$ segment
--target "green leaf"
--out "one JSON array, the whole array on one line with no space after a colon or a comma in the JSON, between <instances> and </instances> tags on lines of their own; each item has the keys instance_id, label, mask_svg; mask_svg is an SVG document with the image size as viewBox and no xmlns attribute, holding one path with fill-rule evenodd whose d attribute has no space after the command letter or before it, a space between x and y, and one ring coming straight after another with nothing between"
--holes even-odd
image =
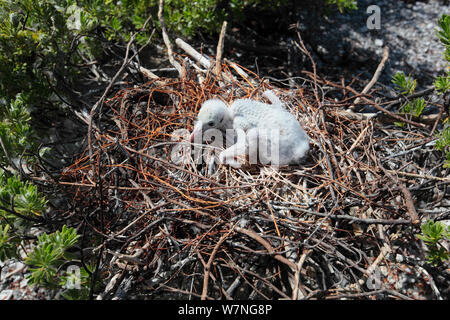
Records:
<instances>
[{"instance_id":1,"label":"green leaf","mask_svg":"<svg viewBox=\"0 0 450 320\"><path fill-rule=\"evenodd\" d=\"M422 235L416 235L419 239L423 240L428 247L428 252L427 259L428 263L432 264L436 266L440 263L449 259L449 253L443 246L439 245L439 241L445 238L448 238L448 230L443 223L439 222L435 222L432 220L428 220L425 224L421 225Z\"/></svg>"},{"instance_id":2,"label":"green leaf","mask_svg":"<svg viewBox=\"0 0 450 320\"><path fill-rule=\"evenodd\" d=\"M398 72L393 76L392 81L392 83L399 89L401 93L406 95L410 95L414 92L417 85L417 81L409 76L405 76L403 72Z\"/></svg>"},{"instance_id":3,"label":"green leaf","mask_svg":"<svg viewBox=\"0 0 450 320\"><path fill-rule=\"evenodd\" d=\"M443 14L441 18L438 20L438 24L440 28L440 30L438 30L438 37L442 43L446 46L450 46L450 16L445 14Z\"/></svg>"},{"instance_id":4,"label":"green leaf","mask_svg":"<svg viewBox=\"0 0 450 320\"><path fill-rule=\"evenodd\" d=\"M443 76L439 76L435 79L434 84L434 85L436 89L439 93L443 94L449 91L450 91L450 74L448 71L447 74Z\"/></svg>"},{"instance_id":5,"label":"green leaf","mask_svg":"<svg viewBox=\"0 0 450 320\"><path fill-rule=\"evenodd\" d=\"M28 265L32 266L29 278L31 284L41 284L51 286L56 286L58 282L56 269L65 261L65 250L75 245L79 237L76 232L76 229L68 227L64 225L61 231L57 231L51 234L46 234L44 233L38 236L38 242L33 251L29 253L25 260Z\"/></svg>"}]
</instances>

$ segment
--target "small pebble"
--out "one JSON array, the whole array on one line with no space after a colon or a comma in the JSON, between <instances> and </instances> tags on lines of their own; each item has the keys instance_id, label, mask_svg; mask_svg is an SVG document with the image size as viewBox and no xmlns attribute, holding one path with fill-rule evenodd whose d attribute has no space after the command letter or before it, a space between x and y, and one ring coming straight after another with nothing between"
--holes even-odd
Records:
<instances>
[{"instance_id":1,"label":"small pebble","mask_svg":"<svg viewBox=\"0 0 450 320\"><path fill-rule=\"evenodd\" d=\"M0 292L0 300L10 300L13 295L13 290L9 289L7 289Z\"/></svg>"},{"instance_id":2,"label":"small pebble","mask_svg":"<svg viewBox=\"0 0 450 320\"><path fill-rule=\"evenodd\" d=\"M20 288L24 288L27 287L28 283L28 279L25 278L21 280L20 283Z\"/></svg>"}]
</instances>

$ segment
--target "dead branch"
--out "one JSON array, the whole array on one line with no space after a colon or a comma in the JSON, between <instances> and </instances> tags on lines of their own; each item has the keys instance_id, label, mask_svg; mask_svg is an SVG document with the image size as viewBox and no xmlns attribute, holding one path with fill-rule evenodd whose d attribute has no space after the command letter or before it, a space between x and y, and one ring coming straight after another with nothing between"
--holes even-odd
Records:
<instances>
[{"instance_id":1,"label":"dead branch","mask_svg":"<svg viewBox=\"0 0 450 320\"><path fill-rule=\"evenodd\" d=\"M179 63L179 62L175 60L173 53L172 46L169 37L167 33L167 29L163 15L164 9L165 0L160 0L159 3L158 18L160 22L162 32L163 40L167 48L168 52L168 57L171 64L175 67L179 74L180 78L184 78L185 74L185 72L183 68Z\"/></svg>"}]
</instances>

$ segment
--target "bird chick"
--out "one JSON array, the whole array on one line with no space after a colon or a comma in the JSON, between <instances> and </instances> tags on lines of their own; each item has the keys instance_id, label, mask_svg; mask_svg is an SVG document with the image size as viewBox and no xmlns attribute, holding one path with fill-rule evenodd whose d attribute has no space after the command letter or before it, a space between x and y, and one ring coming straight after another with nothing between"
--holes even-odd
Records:
<instances>
[{"instance_id":1,"label":"bird chick","mask_svg":"<svg viewBox=\"0 0 450 320\"><path fill-rule=\"evenodd\" d=\"M237 99L228 109L225 103L217 99L207 100L199 111L198 120L191 135L191 142L204 131L213 128L221 130L233 129L237 135L236 143L220 153L219 162L238 168L242 165L235 158L243 154L248 155L250 160L255 159L259 155L259 161L264 164L271 164L276 166L299 163L309 150L309 140L305 132L295 117L284 108L281 102L272 91L267 91L262 95L270 100L271 104L264 103L248 99Z\"/></svg>"},{"instance_id":2,"label":"bird chick","mask_svg":"<svg viewBox=\"0 0 450 320\"><path fill-rule=\"evenodd\" d=\"M230 113L225 103L218 99L211 99L204 102L198 114L196 123L190 137L190 142L193 142L197 137L201 137L202 133L209 129L218 129L224 131L227 129L232 129L233 125L232 115Z\"/></svg>"}]
</instances>

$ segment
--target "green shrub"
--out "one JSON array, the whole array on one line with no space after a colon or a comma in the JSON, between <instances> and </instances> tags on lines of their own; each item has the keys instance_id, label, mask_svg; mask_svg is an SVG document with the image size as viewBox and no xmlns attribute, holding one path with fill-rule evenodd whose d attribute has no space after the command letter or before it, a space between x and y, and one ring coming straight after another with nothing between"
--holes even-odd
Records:
<instances>
[{"instance_id":1,"label":"green shrub","mask_svg":"<svg viewBox=\"0 0 450 320\"><path fill-rule=\"evenodd\" d=\"M35 218L43 213L47 208L47 201L43 195L38 192L36 185L22 181L16 176L7 177L3 170L0 168L0 218L4 217L11 220L16 219L22 219L10 211L17 213L26 218L26 217Z\"/></svg>"},{"instance_id":2,"label":"green shrub","mask_svg":"<svg viewBox=\"0 0 450 320\"><path fill-rule=\"evenodd\" d=\"M30 285L42 285L50 289L64 288L62 295L65 299L72 300L83 300L88 299L89 295L91 282L92 266L88 265L83 267L67 262L72 260L73 256L66 251L75 245L80 237L74 228L68 228L64 225L61 231L57 231L51 234L44 233L39 236L35 247L28 255L24 261L30 266L31 273L27 276Z\"/></svg>"},{"instance_id":3,"label":"green shrub","mask_svg":"<svg viewBox=\"0 0 450 320\"><path fill-rule=\"evenodd\" d=\"M416 236L420 239L424 241L428 248L428 252L427 259L428 263L432 264L436 266L450 258L449 250L448 252L445 247L440 244L440 240L441 241L445 239L450 239L450 227L446 228L444 224L440 222L435 222L432 220L428 220L425 224L421 225L422 234Z\"/></svg>"},{"instance_id":4,"label":"green shrub","mask_svg":"<svg viewBox=\"0 0 450 320\"><path fill-rule=\"evenodd\" d=\"M393 77L392 82L400 92L400 93L405 95L409 95L413 94L417 85L417 81L409 76L404 76L406 75L402 72L397 72Z\"/></svg>"},{"instance_id":5,"label":"green shrub","mask_svg":"<svg viewBox=\"0 0 450 320\"><path fill-rule=\"evenodd\" d=\"M444 152L446 158L445 160L444 167L446 168L450 168L450 127L448 124L442 131L442 132L437 134L437 139L435 147L439 150Z\"/></svg>"},{"instance_id":6,"label":"green shrub","mask_svg":"<svg viewBox=\"0 0 450 320\"><path fill-rule=\"evenodd\" d=\"M10 231L10 225L6 224L4 226L0 224L0 260L5 260L12 257L17 257L17 246L19 241L18 237L14 237Z\"/></svg>"},{"instance_id":7,"label":"green shrub","mask_svg":"<svg viewBox=\"0 0 450 320\"><path fill-rule=\"evenodd\" d=\"M332 5L337 6L338 10L341 12L343 12L343 10L353 10L357 9L357 1L355 0L326 0L326 4L330 6Z\"/></svg>"},{"instance_id":8,"label":"green shrub","mask_svg":"<svg viewBox=\"0 0 450 320\"><path fill-rule=\"evenodd\" d=\"M0 102L0 118L2 119L0 122L0 142L4 145L0 147L0 163L5 164L14 165L9 163L8 157L12 160L16 160L24 154L26 150L29 150L35 147L33 140L33 133L30 127L30 122L31 118L27 106L26 97L22 94L18 93L16 97L7 104Z\"/></svg>"},{"instance_id":9,"label":"green shrub","mask_svg":"<svg viewBox=\"0 0 450 320\"><path fill-rule=\"evenodd\" d=\"M54 287L59 283L57 275L59 267L67 260L71 259L65 251L77 243L79 236L74 228L69 228L63 226L62 230L51 234L44 233L39 236L33 251L29 253L25 260L25 261L30 267L31 274L28 276L29 282L32 285L39 284Z\"/></svg>"},{"instance_id":10,"label":"green shrub","mask_svg":"<svg viewBox=\"0 0 450 320\"><path fill-rule=\"evenodd\" d=\"M447 69L444 75L437 77L434 83L436 90L440 93L444 95L444 99L448 99L448 95L450 92L450 16L445 14L444 13L438 22L440 29L437 30L437 35L441 42L445 47L444 57L447 62ZM444 167L450 167L450 125L448 117L444 122L445 123L444 128L441 133L436 134L438 139L436 143L436 148L444 152L446 158L444 163Z\"/></svg>"},{"instance_id":11,"label":"green shrub","mask_svg":"<svg viewBox=\"0 0 450 320\"><path fill-rule=\"evenodd\" d=\"M397 72L392 78L392 82L395 86L399 93L406 96L414 93L417 86L417 81L409 76L405 76L405 74L401 72ZM402 113L413 116L418 117L422 114L425 109L427 105L425 99L421 98L418 98L408 101L401 106L399 110ZM406 124L402 122L395 122L396 125L403 127Z\"/></svg>"}]
</instances>

